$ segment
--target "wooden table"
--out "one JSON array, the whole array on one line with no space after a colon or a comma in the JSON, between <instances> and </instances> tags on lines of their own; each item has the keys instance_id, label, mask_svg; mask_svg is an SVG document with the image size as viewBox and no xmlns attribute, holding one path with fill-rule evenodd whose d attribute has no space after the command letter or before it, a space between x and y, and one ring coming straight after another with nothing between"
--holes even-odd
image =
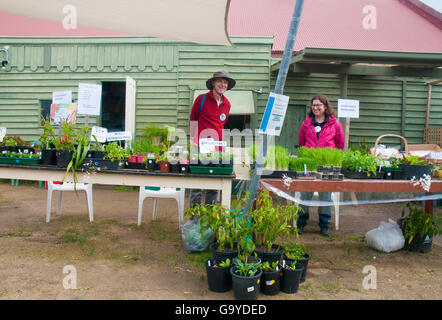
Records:
<instances>
[{"instance_id":1,"label":"wooden table","mask_svg":"<svg viewBox=\"0 0 442 320\"><path fill-rule=\"evenodd\" d=\"M383 192L387 193L396 192L422 192L427 194L436 193L442 193L442 180L438 179L432 179L431 186L429 192L425 191L419 186L413 186L409 180L393 180L371 179L363 179L359 180L355 179L347 179L339 181L329 180L311 180L293 179L289 187L285 185L283 179L260 179L260 188L264 182L283 191L318 192ZM429 213L433 213L433 200L425 200L425 211Z\"/></svg>"},{"instance_id":2,"label":"wooden table","mask_svg":"<svg viewBox=\"0 0 442 320\"><path fill-rule=\"evenodd\" d=\"M221 204L230 208L231 202L232 181L236 175L212 175L151 172L144 170L122 169L123 170L105 170L98 172L89 173L85 172L77 172L78 182L86 183L110 185L137 186L166 187L171 187L193 189L222 190ZM66 168L58 168L54 166L46 166L18 165L0 164L0 179L12 179L42 181L61 181L66 171ZM66 181L73 182L72 172L66 176Z\"/></svg>"}]
</instances>

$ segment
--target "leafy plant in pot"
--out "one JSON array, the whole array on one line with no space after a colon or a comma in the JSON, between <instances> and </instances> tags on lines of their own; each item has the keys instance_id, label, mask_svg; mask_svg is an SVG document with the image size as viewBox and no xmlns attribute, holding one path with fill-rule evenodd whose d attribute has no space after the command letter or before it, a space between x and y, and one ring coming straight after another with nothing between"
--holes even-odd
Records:
<instances>
[{"instance_id":1,"label":"leafy plant in pot","mask_svg":"<svg viewBox=\"0 0 442 320\"><path fill-rule=\"evenodd\" d=\"M303 244L295 243L291 243L286 245L284 245L284 251L283 258L286 262L287 263L295 261L303 265L304 269L303 271L300 279L300 283L301 283L305 282L307 273L308 265L309 259L310 261L310 256L305 250L305 245Z\"/></svg>"},{"instance_id":2,"label":"leafy plant in pot","mask_svg":"<svg viewBox=\"0 0 442 320\"><path fill-rule=\"evenodd\" d=\"M87 126L83 126L77 133L75 139L74 148L71 159L67 166L65 174L62 180L63 183L69 172L72 171L74 187L74 191L76 191L76 183L78 182L77 171L78 167L82 164L86 156L90 146L90 131Z\"/></svg>"},{"instance_id":3,"label":"leafy plant in pot","mask_svg":"<svg viewBox=\"0 0 442 320\"><path fill-rule=\"evenodd\" d=\"M298 291L301 277L304 269L304 266L295 260L289 262L283 259L282 264L281 290L286 293L295 293Z\"/></svg>"},{"instance_id":4,"label":"leafy plant in pot","mask_svg":"<svg viewBox=\"0 0 442 320\"><path fill-rule=\"evenodd\" d=\"M292 230L297 234L297 229L294 225L293 221L297 221L299 207L295 205L284 205L274 204L268 190L264 189L259 194L256 201L256 208L249 213L251 217L254 225L253 236L256 246L255 250L262 262L268 261L271 262L280 261L283 251L282 247L276 244L276 240L285 237L289 237Z\"/></svg>"},{"instance_id":5,"label":"leafy plant in pot","mask_svg":"<svg viewBox=\"0 0 442 320\"><path fill-rule=\"evenodd\" d=\"M219 261L213 258L206 261L206 273L208 282L208 286L209 290L216 292L224 292L228 291L232 289L232 277L230 272L231 264L231 260L227 258L227 259L223 261Z\"/></svg>"},{"instance_id":6,"label":"leafy plant in pot","mask_svg":"<svg viewBox=\"0 0 442 320\"><path fill-rule=\"evenodd\" d=\"M129 150L122 147L117 141L113 141L113 142L106 144L104 148L104 159L108 159L111 161L110 162L114 163L114 166L110 165L112 169L117 169L123 167L124 167L125 163L127 159L130 155L130 151Z\"/></svg>"},{"instance_id":7,"label":"leafy plant in pot","mask_svg":"<svg viewBox=\"0 0 442 320\"><path fill-rule=\"evenodd\" d=\"M397 222L401 227L405 240L404 249L409 251L426 253L431 251L433 236L440 234L440 228L433 220L433 215L425 212L420 208L407 203L406 208L408 208L408 215L405 214L405 207L402 211L402 218Z\"/></svg>"},{"instance_id":8,"label":"leafy plant in pot","mask_svg":"<svg viewBox=\"0 0 442 320\"><path fill-rule=\"evenodd\" d=\"M41 163L49 165L56 165L56 151L55 146L56 136L55 131L49 120L41 118L41 124L43 131L39 138L42 147L41 156Z\"/></svg>"},{"instance_id":9,"label":"leafy plant in pot","mask_svg":"<svg viewBox=\"0 0 442 320\"><path fill-rule=\"evenodd\" d=\"M65 121L61 123L61 136L55 140L55 147L57 151L56 154L56 163L57 167L67 167L70 161L72 160L74 151L76 148L76 141L78 133L78 127L74 124Z\"/></svg>"},{"instance_id":10,"label":"leafy plant in pot","mask_svg":"<svg viewBox=\"0 0 442 320\"><path fill-rule=\"evenodd\" d=\"M266 295L277 295L280 291L280 281L281 267L278 260L271 263L267 261L262 263L262 273L260 281L260 288L262 293Z\"/></svg>"},{"instance_id":11,"label":"leafy plant in pot","mask_svg":"<svg viewBox=\"0 0 442 320\"><path fill-rule=\"evenodd\" d=\"M238 258L234 260L234 265L231 269L233 289L235 299L240 300L255 300L258 298L260 277L262 273L260 259L252 256L255 249L255 245L252 238L255 225L252 221L250 216L246 214L240 214L235 217L236 223L236 229L238 233L238 242L237 246L238 250ZM254 259L257 262L253 262Z\"/></svg>"},{"instance_id":12,"label":"leafy plant in pot","mask_svg":"<svg viewBox=\"0 0 442 320\"><path fill-rule=\"evenodd\" d=\"M402 170L402 179L411 179L415 177L419 179L424 176L424 174L431 176L432 171L433 169L433 165L427 161L418 158L418 156L407 156L402 159L402 163L399 165Z\"/></svg>"}]
</instances>

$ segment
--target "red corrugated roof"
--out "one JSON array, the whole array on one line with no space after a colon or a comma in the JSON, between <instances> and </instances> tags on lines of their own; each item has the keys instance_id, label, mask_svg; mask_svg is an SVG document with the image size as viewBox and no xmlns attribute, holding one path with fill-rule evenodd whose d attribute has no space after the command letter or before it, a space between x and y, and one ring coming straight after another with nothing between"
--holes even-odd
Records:
<instances>
[{"instance_id":1,"label":"red corrugated roof","mask_svg":"<svg viewBox=\"0 0 442 320\"><path fill-rule=\"evenodd\" d=\"M442 52L442 31L411 8L401 3L401 0L304 0L304 7L294 49L298 51L306 47L371 50L418 52ZM296 0L231 0L228 18L228 34L235 36L274 36L273 53L282 53L284 49L287 35ZM125 36L116 32L79 27L75 30L65 30L60 23L22 17L0 12L0 36ZM376 29L364 30L363 19L368 15L362 11L368 5L376 9Z\"/></svg>"},{"instance_id":2,"label":"red corrugated roof","mask_svg":"<svg viewBox=\"0 0 442 320\"><path fill-rule=\"evenodd\" d=\"M306 47L389 51L422 52L442 52L442 31L423 17L397 0L305 0L294 50L299 51ZM274 36L273 53L283 52L290 23L296 1L292 0L231 0L228 21L228 35L257 36ZM376 11L376 29L366 29L363 25L363 19L369 14L362 11L367 5Z\"/></svg>"}]
</instances>

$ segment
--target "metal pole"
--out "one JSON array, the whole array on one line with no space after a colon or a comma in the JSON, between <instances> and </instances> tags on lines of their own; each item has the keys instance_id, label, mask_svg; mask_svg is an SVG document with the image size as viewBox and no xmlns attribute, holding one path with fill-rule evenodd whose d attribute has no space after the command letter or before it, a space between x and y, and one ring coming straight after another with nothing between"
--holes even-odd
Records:
<instances>
[{"instance_id":1,"label":"metal pole","mask_svg":"<svg viewBox=\"0 0 442 320\"><path fill-rule=\"evenodd\" d=\"M298 29L304 3L304 0L297 0L294 9L287 38L283 56L279 70L275 86L274 93L278 94L282 94L284 88L291 59L296 36ZM256 194L267 152L267 135L263 133L263 137L261 145L249 188L250 197L247 202L247 211L249 210Z\"/></svg>"}]
</instances>

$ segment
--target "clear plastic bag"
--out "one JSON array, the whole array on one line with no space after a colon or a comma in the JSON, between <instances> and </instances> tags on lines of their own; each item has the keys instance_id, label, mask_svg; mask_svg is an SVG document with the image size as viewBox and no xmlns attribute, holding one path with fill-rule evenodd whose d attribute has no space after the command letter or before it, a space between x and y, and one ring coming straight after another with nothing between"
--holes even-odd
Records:
<instances>
[{"instance_id":1,"label":"clear plastic bag","mask_svg":"<svg viewBox=\"0 0 442 320\"><path fill-rule=\"evenodd\" d=\"M201 233L199 221L196 219L192 219L183 224L182 229L182 236L184 244L186 249L188 253L195 252L202 252L207 251L210 245L214 240L214 234L212 230L208 229L204 232L203 237L203 241L201 241Z\"/></svg>"},{"instance_id":2,"label":"clear plastic bag","mask_svg":"<svg viewBox=\"0 0 442 320\"><path fill-rule=\"evenodd\" d=\"M389 253L395 251L402 249L404 246L405 240L402 231L397 223L389 218L389 222L381 221L379 226L375 229L368 231L365 235L366 241L369 246L380 251Z\"/></svg>"}]
</instances>

